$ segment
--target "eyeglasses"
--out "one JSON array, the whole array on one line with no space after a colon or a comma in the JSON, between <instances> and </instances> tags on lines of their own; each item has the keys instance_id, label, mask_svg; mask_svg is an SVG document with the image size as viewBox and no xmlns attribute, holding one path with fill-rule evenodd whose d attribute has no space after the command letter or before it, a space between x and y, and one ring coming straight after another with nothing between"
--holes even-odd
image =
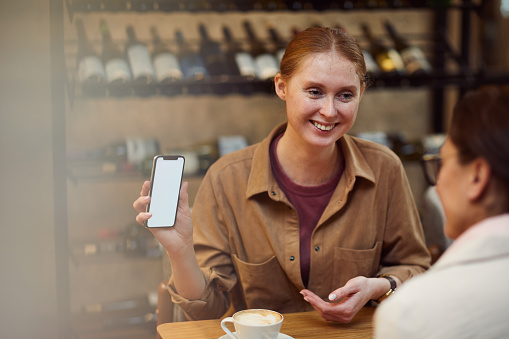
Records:
<instances>
[{"instance_id":1,"label":"eyeglasses","mask_svg":"<svg viewBox=\"0 0 509 339\"><path fill-rule=\"evenodd\" d=\"M435 186L440 169L442 160L440 154L429 154L422 156L421 162L424 173L426 179L430 185Z\"/></svg>"}]
</instances>

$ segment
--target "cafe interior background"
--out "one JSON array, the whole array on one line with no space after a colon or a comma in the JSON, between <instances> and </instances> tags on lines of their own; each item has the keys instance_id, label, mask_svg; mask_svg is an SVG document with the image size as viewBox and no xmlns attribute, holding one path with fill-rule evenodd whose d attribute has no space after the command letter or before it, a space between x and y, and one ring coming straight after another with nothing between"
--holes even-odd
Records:
<instances>
[{"instance_id":1,"label":"cafe interior background","mask_svg":"<svg viewBox=\"0 0 509 339\"><path fill-rule=\"evenodd\" d=\"M452 106L466 89L484 83L507 83L509 79L509 42L504 34L509 31L509 1L452 0L396 1L169 1L1 0L0 6L0 174L2 227L1 244L0 335L5 338L155 338L158 287L170 274L166 257L149 232L136 224L132 203L139 194L142 182L150 177L151 156L156 152L184 154L187 158L185 180L189 181L192 202L204 172L221 154L260 141L277 124L285 120L284 104L273 92L269 79L206 77L198 81L179 80L175 83L142 87L130 86L128 95L114 95L115 85L84 86L77 70L78 47L77 22L82 23L91 46L100 55L102 49L101 20L107 23L114 42L122 51L127 42L126 27L133 26L137 39L153 50L151 27L156 27L163 42L176 53L175 32L180 29L191 49L197 50L201 41L198 26L203 23L212 41L224 42L223 24L230 28L233 37L244 49L249 47L243 23L249 21L258 39L270 50L275 47L267 28L275 28L282 40L287 41L295 31L314 25L341 26L355 36L367 51L371 47L360 26L365 22L386 47L394 45L383 24L388 19L409 44L421 48L432 65L432 71L420 76L376 74L371 88L365 93L356 122L351 133L390 145L403 160L415 199L423 217L427 218L428 188L418 160L424 152L434 152L446 129ZM439 220L427 222L436 228Z\"/></svg>"}]
</instances>

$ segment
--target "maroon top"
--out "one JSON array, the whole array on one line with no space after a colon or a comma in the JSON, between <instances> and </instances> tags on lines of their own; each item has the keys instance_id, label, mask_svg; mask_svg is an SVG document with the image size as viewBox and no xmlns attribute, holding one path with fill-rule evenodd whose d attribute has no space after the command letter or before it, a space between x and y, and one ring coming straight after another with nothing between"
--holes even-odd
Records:
<instances>
[{"instance_id":1,"label":"maroon top","mask_svg":"<svg viewBox=\"0 0 509 339\"><path fill-rule=\"evenodd\" d=\"M270 156L272 172L276 181L297 212L299 220L300 238L300 259L301 275L303 282L306 287L309 279L311 244L311 236L338 183L343 172L343 166L341 166L335 176L326 183L318 186L301 186L292 181L286 174L278 161L276 152L277 144L282 135L282 133L272 141L270 149Z\"/></svg>"}]
</instances>

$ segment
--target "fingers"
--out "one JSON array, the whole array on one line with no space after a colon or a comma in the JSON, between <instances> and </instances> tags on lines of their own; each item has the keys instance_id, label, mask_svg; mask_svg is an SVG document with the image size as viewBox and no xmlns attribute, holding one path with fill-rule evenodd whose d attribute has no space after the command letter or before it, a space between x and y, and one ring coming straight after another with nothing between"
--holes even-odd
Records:
<instances>
[{"instance_id":1,"label":"fingers","mask_svg":"<svg viewBox=\"0 0 509 339\"><path fill-rule=\"evenodd\" d=\"M343 287L339 288L334 291L330 293L328 297L331 302L338 302L352 295L357 293L366 288L365 284L367 280L365 277L356 277L349 280Z\"/></svg>"},{"instance_id":2,"label":"fingers","mask_svg":"<svg viewBox=\"0 0 509 339\"><path fill-rule=\"evenodd\" d=\"M150 181L146 180L148 181L144 181L140 194L140 196L148 196L150 189Z\"/></svg>"},{"instance_id":3,"label":"fingers","mask_svg":"<svg viewBox=\"0 0 509 339\"><path fill-rule=\"evenodd\" d=\"M349 294L345 297L338 297L339 302L327 302L323 300L313 292L304 289L300 293L303 295L305 300L311 304L315 310L319 313L321 317L328 321L333 321L345 323L349 323L353 319L355 315L362 306L353 294ZM345 293L339 289L330 294L336 294L341 296Z\"/></svg>"},{"instance_id":4,"label":"fingers","mask_svg":"<svg viewBox=\"0 0 509 339\"><path fill-rule=\"evenodd\" d=\"M145 226L145 222L152 216L152 213L142 212L136 216L136 220L140 225Z\"/></svg>"},{"instance_id":5,"label":"fingers","mask_svg":"<svg viewBox=\"0 0 509 339\"><path fill-rule=\"evenodd\" d=\"M306 289L300 291L300 293L304 296L304 300L311 304L316 310L320 313L324 312L328 305L328 303L322 300L319 296L312 292Z\"/></svg>"},{"instance_id":6,"label":"fingers","mask_svg":"<svg viewBox=\"0 0 509 339\"><path fill-rule=\"evenodd\" d=\"M140 193L140 197L133 202L133 208L140 213L136 216L136 220L140 225L144 226L146 221L153 215L146 212L146 208L150 200L150 198L148 195L150 188L150 181L145 181L142 186Z\"/></svg>"},{"instance_id":7,"label":"fingers","mask_svg":"<svg viewBox=\"0 0 509 339\"><path fill-rule=\"evenodd\" d=\"M145 212L146 210L146 208L150 200L150 197L148 196L140 196L139 198L135 200L133 204L133 208L138 212Z\"/></svg>"},{"instance_id":8,"label":"fingers","mask_svg":"<svg viewBox=\"0 0 509 339\"><path fill-rule=\"evenodd\" d=\"M140 193L140 197L134 201L133 206L134 209L138 212L144 212L146 211L146 207L150 201L150 197L148 195L150 188L150 181L145 181L142 186L141 192Z\"/></svg>"},{"instance_id":9,"label":"fingers","mask_svg":"<svg viewBox=\"0 0 509 339\"><path fill-rule=\"evenodd\" d=\"M304 289L300 291L300 294L303 295L305 300L309 302L311 301L322 300L316 294L309 290L305 289Z\"/></svg>"},{"instance_id":10,"label":"fingers","mask_svg":"<svg viewBox=\"0 0 509 339\"><path fill-rule=\"evenodd\" d=\"M354 293L353 291L349 291L349 290L346 286L342 288L340 288L338 289L329 294L328 299L332 302L338 302L349 296L350 294Z\"/></svg>"},{"instance_id":11,"label":"fingers","mask_svg":"<svg viewBox=\"0 0 509 339\"><path fill-rule=\"evenodd\" d=\"M179 199L179 204L180 206L181 202L183 207L188 209L189 207L188 185L188 182L184 181L186 182L182 182Z\"/></svg>"}]
</instances>

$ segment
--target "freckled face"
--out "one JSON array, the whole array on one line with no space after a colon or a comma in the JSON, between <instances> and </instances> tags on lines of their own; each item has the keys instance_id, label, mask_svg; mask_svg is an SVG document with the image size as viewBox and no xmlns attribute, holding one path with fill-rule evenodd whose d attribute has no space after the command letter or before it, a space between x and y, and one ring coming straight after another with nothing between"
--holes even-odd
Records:
<instances>
[{"instance_id":1,"label":"freckled face","mask_svg":"<svg viewBox=\"0 0 509 339\"><path fill-rule=\"evenodd\" d=\"M364 89L356 72L355 65L344 57L334 52L313 54L303 63L291 79L284 84L288 123L287 133L291 135L295 142L300 142L315 147L321 147L334 146L336 141L351 129L355 121L359 105Z\"/></svg>"}]
</instances>

